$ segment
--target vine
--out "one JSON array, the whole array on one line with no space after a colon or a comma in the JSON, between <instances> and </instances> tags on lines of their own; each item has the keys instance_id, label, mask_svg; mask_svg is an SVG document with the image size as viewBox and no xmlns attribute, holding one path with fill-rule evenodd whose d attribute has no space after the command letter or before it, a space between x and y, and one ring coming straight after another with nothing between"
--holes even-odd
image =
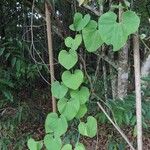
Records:
<instances>
[{"instance_id":1,"label":"vine","mask_svg":"<svg viewBox=\"0 0 150 150\"><path fill-rule=\"evenodd\" d=\"M113 46L113 51L117 51L124 46L127 40L129 35L137 31L140 23L139 17L132 11L127 11L122 14L122 18L121 22L117 22L117 16L114 12L110 11L105 13L99 18L98 22L92 20L89 14L87 14L84 16L80 13L75 13L73 24L68 27L77 33L75 37L67 37L64 42L67 50L61 50L58 57L59 63L67 70L62 73L61 78L62 82L55 81L51 87L51 91L53 96L58 99L57 106L59 113L50 113L47 117L45 123L45 130L46 134L43 141L36 141L32 138L28 140L28 148L31 150L40 150L44 144L47 150L72 150L74 146L74 150L85 150L84 145L78 142L73 146L70 144L63 143L61 137L67 132L68 126L68 122L76 118L80 121L78 127L78 131L80 135L85 136L92 138L96 135L97 131L97 123L96 119L92 116L88 116L86 123L81 121L84 116L88 110L86 104L90 97L90 91L85 85L84 77L84 73L79 69L74 69L78 61L78 56L77 51L83 40L85 47L88 52L94 52L104 44L111 45Z\"/></svg>"}]
</instances>

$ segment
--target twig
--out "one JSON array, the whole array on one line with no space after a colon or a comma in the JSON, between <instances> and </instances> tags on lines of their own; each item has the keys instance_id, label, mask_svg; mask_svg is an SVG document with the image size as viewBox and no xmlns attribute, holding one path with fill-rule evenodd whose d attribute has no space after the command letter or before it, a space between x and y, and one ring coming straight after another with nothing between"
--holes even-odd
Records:
<instances>
[{"instance_id":1,"label":"twig","mask_svg":"<svg viewBox=\"0 0 150 150\"><path fill-rule=\"evenodd\" d=\"M92 8L91 6L87 5L83 5L83 7L89 10L95 14L96 16L100 16L101 13L98 11Z\"/></svg>"}]
</instances>

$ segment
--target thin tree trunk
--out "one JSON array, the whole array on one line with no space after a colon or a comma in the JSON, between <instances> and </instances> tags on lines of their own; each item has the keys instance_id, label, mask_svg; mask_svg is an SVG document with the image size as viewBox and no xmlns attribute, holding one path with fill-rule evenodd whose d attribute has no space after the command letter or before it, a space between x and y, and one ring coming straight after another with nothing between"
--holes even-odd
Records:
<instances>
[{"instance_id":1,"label":"thin tree trunk","mask_svg":"<svg viewBox=\"0 0 150 150\"><path fill-rule=\"evenodd\" d=\"M52 42L52 38L51 23L51 14L48 9L48 5L45 1L45 10L46 20L47 32L48 46L49 58L50 72L51 83L55 82L54 81L54 68L53 55ZM56 101L54 97L52 95L52 106L53 112L56 112Z\"/></svg>"},{"instance_id":2,"label":"thin tree trunk","mask_svg":"<svg viewBox=\"0 0 150 150\"><path fill-rule=\"evenodd\" d=\"M119 65L118 74L118 97L119 99L123 99L127 94L128 84L128 54L129 46L128 41L123 48L122 48L118 54L118 61Z\"/></svg>"},{"instance_id":3,"label":"thin tree trunk","mask_svg":"<svg viewBox=\"0 0 150 150\"><path fill-rule=\"evenodd\" d=\"M118 77L117 79L118 75L117 77L117 70L116 72L115 68L113 68L110 64L109 68L111 76L111 88L112 98L115 100L116 99L118 94L117 92L118 88L117 90ZM114 58L114 53L111 48L110 50L109 48L109 53L108 54L111 60L114 61L115 61Z\"/></svg>"},{"instance_id":4,"label":"thin tree trunk","mask_svg":"<svg viewBox=\"0 0 150 150\"><path fill-rule=\"evenodd\" d=\"M118 56L118 63L119 67L118 72L118 97L119 99L123 99L127 94L128 84L128 55L129 45L129 41L128 41L123 48L119 51ZM119 21L121 21L123 10L121 9L119 9Z\"/></svg>"},{"instance_id":5,"label":"thin tree trunk","mask_svg":"<svg viewBox=\"0 0 150 150\"><path fill-rule=\"evenodd\" d=\"M134 61L135 77L135 84L136 100L136 109L137 125L137 150L142 150L142 111L141 96L141 88L140 73L140 59L139 44L139 38L137 33L135 36L134 34L133 41L133 47L134 57Z\"/></svg>"},{"instance_id":6,"label":"thin tree trunk","mask_svg":"<svg viewBox=\"0 0 150 150\"><path fill-rule=\"evenodd\" d=\"M108 98L108 94L107 93L108 89L107 82L107 74L106 65L104 61L103 62L103 68L102 66L103 72L103 76L104 88L104 92L105 100L109 99Z\"/></svg>"}]
</instances>

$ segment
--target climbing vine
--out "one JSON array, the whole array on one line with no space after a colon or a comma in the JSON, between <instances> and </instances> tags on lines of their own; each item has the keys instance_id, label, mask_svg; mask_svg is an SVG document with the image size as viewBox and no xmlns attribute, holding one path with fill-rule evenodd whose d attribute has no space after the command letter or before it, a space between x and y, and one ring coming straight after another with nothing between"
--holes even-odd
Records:
<instances>
[{"instance_id":1,"label":"climbing vine","mask_svg":"<svg viewBox=\"0 0 150 150\"><path fill-rule=\"evenodd\" d=\"M85 150L84 145L78 141L75 146L67 143L62 143L62 137L67 131L69 124L67 123L75 118L79 120L78 129L79 135L86 136L92 138L96 136L97 130L97 123L96 119L92 116L88 116L86 123L81 121L84 116L88 110L86 104L90 97L90 91L86 85L83 71L75 67L78 61L78 56L77 51L80 45L84 42L85 49L89 52L94 52L98 49L104 44L111 45L113 46L113 51L117 51L124 46L128 38L128 36L132 34L137 31L140 23L139 17L132 11L128 10L122 14L122 18L120 22L117 22L117 16L114 12L110 11L103 14L98 20L99 21L92 20L89 14L87 14L84 16L80 13L77 12L74 16L73 24L69 26L70 30L75 31L76 35L75 37L68 37L64 40L66 48L60 51L58 58L59 63L66 69L62 74L61 78L61 82L56 81L52 83L51 90L53 96L58 99L57 105L58 113L50 113L47 117L45 123L45 132L46 134L43 141L36 141L32 138L28 140L28 148L31 150L40 150L44 144L47 150L72 150L74 146L74 150Z\"/></svg>"}]
</instances>

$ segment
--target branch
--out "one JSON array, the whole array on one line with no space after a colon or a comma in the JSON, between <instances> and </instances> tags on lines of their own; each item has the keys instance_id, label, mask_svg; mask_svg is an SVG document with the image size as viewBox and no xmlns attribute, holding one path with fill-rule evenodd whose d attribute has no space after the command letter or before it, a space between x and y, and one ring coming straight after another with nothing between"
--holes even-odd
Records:
<instances>
[{"instance_id":1,"label":"branch","mask_svg":"<svg viewBox=\"0 0 150 150\"><path fill-rule=\"evenodd\" d=\"M86 10L90 11L96 15L96 16L100 16L100 12L96 10L90 6L86 4L82 5L81 7L86 9ZM70 0L67 0L68 3L73 4ZM80 7L79 4L78 7Z\"/></svg>"},{"instance_id":2,"label":"branch","mask_svg":"<svg viewBox=\"0 0 150 150\"><path fill-rule=\"evenodd\" d=\"M102 53L103 54L97 54L98 56L99 57L105 61L110 65L116 69L118 72L118 68L119 68L117 63L116 63L109 58L109 57Z\"/></svg>"},{"instance_id":3,"label":"branch","mask_svg":"<svg viewBox=\"0 0 150 150\"><path fill-rule=\"evenodd\" d=\"M93 13L97 16L100 16L101 13L90 6L89 5L85 5L84 3L83 7L87 9Z\"/></svg>"}]
</instances>

